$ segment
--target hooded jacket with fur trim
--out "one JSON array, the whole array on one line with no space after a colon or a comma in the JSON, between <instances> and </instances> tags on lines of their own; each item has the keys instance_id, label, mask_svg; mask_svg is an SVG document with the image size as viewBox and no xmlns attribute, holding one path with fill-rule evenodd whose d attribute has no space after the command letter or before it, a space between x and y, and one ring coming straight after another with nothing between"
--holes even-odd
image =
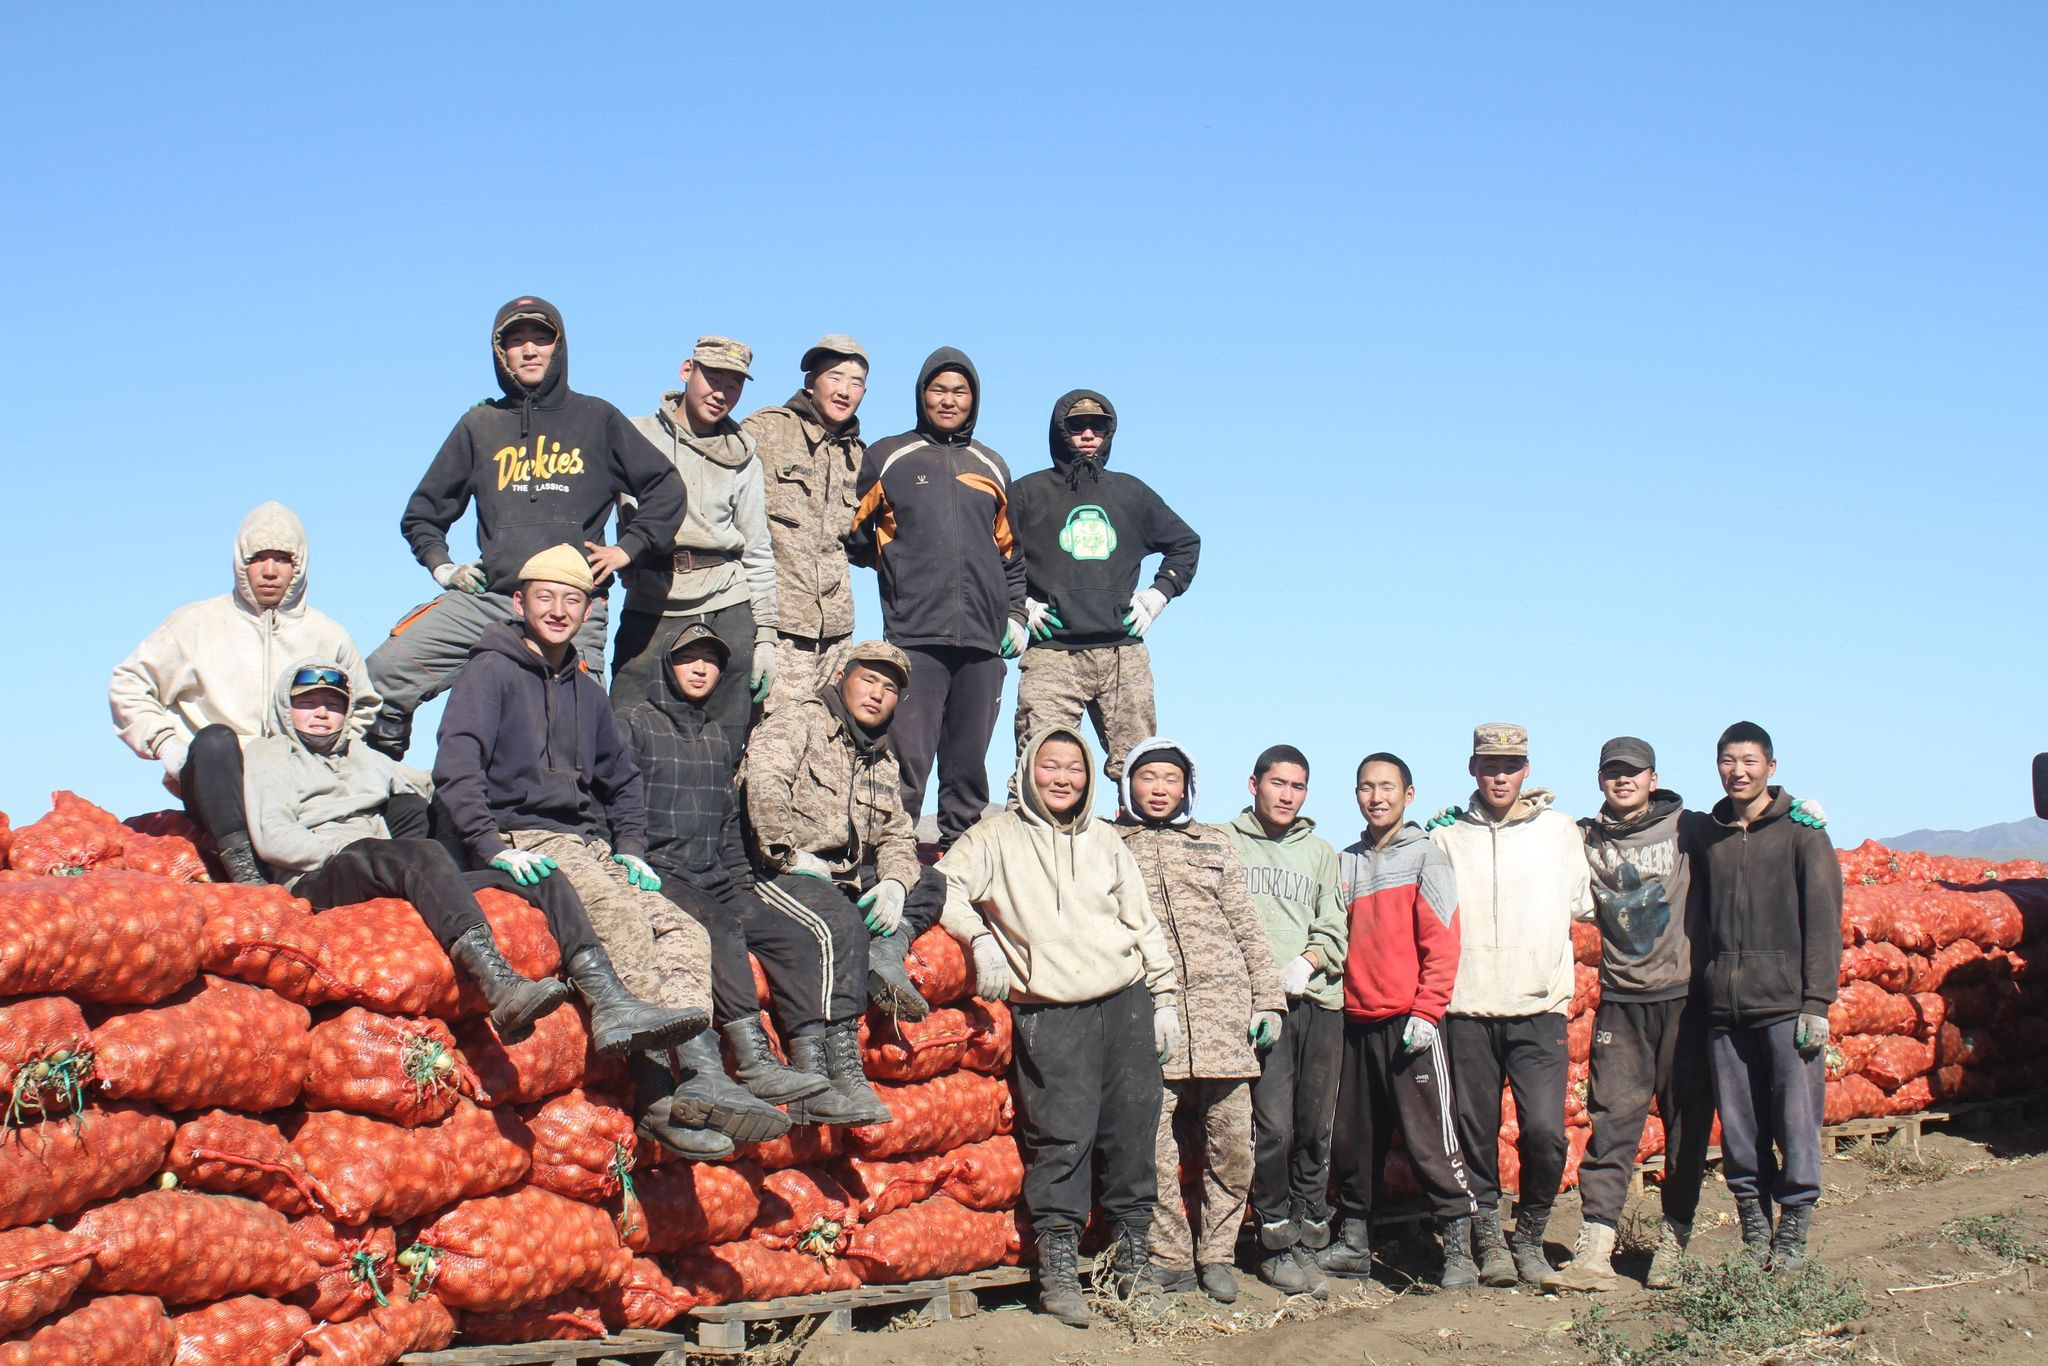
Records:
<instances>
[{"instance_id":1,"label":"hooded jacket with fur trim","mask_svg":"<svg viewBox=\"0 0 2048 1366\"><path fill-rule=\"evenodd\" d=\"M1490 821L1476 795L1453 824L1430 831L1430 837L1451 857L1461 922L1461 941L1456 984L1447 1010L1451 1015L1509 1018L1567 1011L1574 985L1571 921L1593 917L1589 872L1580 831L1573 819L1554 809L1554 794L1546 788L1526 789L1501 822Z\"/></svg>"}]
</instances>

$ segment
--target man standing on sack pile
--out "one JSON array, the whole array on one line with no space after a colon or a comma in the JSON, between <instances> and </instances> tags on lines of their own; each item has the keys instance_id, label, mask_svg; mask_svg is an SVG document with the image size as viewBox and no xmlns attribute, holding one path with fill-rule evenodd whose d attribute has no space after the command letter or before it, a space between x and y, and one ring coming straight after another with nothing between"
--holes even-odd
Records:
<instances>
[{"instance_id":1,"label":"man standing on sack pile","mask_svg":"<svg viewBox=\"0 0 2048 1366\"><path fill-rule=\"evenodd\" d=\"M511 600L522 566L536 554L562 543L581 548L597 591L628 564L671 544L684 512L684 489L673 467L613 405L568 388L566 337L558 310L537 296L523 296L502 306L493 322L492 351L502 397L478 404L458 419L408 503L400 526L416 557L446 592L403 618L369 659L370 676L383 701L366 743L398 760L410 745L413 712L449 687L487 626L519 622ZM600 592L575 638L584 666L602 678L608 602ZM454 562L446 537L474 500L479 561ZM601 544L618 497L637 500L635 523L620 530L617 544Z\"/></svg>"},{"instance_id":2,"label":"man standing on sack pile","mask_svg":"<svg viewBox=\"0 0 2048 1366\"><path fill-rule=\"evenodd\" d=\"M861 438L857 413L865 396L869 364L867 353L853 337L835 334L823 337L801 357L804 386L783 405L759 409L740 425L744 434L754 441L765 484L767 517L774 558L779 635L771 689L763 707L770 710L786 698L807 695L821 682L817 666L824 653L851 636L855 625L847 547L856 505L856 481L866 447Z\"/></svg>"},{"instance_id":3,"label":"man standing on sack pile","mask_svg":"<svg viewBox=\"0 0 2048 1366\"><path fill-rule=\"evenodd\" d=\"M1154 686L1146 634L1168 603L1189 588L1197 566L1201 540L1142 479L1106 469L1118 419L1107 397L1090 390L1072 390L1054 404L1049 433L1052 467L1022 477L1013 488L1013 520L1025 567L1027 621L1034 647L1020 659L1015 725L1017 744L1049 725L1078 725L1086 714L1106 748L1106 775L1113 785L1121 782L1124 756L1157 729ZM1154 553L1163 557L1150 586L1138 589L1143 561Z\"/></svg>"},{"instance_id":4,"label":"man standing on sack pile","mask_svg":"<svg viewBox=\"0 0 2048 1366\"><path fill-rule=\"evenodd\" d=\"M1522 1282L1547 1292L1559 1289L1559 1275L1549 1262L1542 1237L1562 1182L1568 1151L1564 1111L1569 1062L1565 1020L1575 985L1570 923L1594 915L1584 843L1575 821L1555 809L1552 791L1523 788L1529 775L1527 730L1518 725L1488 723L1475 728L1469 770L1476 783L1470 809L1446 808L1432 823L1431 837L1450 856L1462 916L1459 968L1445 1023L1457 1108L1458 1137L1480 1208L1473 1224L1479 1281L1494 1287ZM1513 1238L1505 1241L1500 1226L1498 1154L1503 1076L1512 1090L1519 1119L1520 1186Z\"/></svg>"},{"instance_id":5,"label":"man standing on sack pile","mask_svg":"<svg viewBox=\"0 0 2048 1366\"><path fill-rule=\"evenodd\" d=\"M252 510L240 523L232 553L232 593L191 604L173 613L114 669L109 687L110 708L119 735L137 755L163 764L165 788L182 800L186 813L210 835L229 881L258 885L267 880L252 847L245 807L242 741L276 733L273 690L292 662L310 654L333 659L359 680L367 677L363 659L346 629L307 603L309 559L307 534L298 516L278 502L267 502ZM379 694L365 684L353 696L347 729L351 737L363 734L376 714Z\"/></svg>"},{"instance_id":6,"label":"man standing on sack pile","mask_svg":"<svg viewBox=\"0 0 2048 1366\"><path fill-rule=\"evenodd\" d=\"M1001 457L972 439L981 400L979 377L964 352L944 346L927 357L917 380L918 420L914 431L885 439L866 450L858 479L859 498L848 546L853 561L877 569L886 638L910 659L910 685L891 732L902 777L902 805L914 825L922 809L926 785L935 762L939 772L937 826L942 850L982 816L990 800L985 757L1001 701L1005 658L1015 658L1026 646L1024 556L1013 532L1009 472Z\"/></svg>"},{"instance_id":7,"label":"man standing on sack pile","mask_svg":"<svg viewBox=\"0 0 2048 1366\"><path fill-rule=\"evenodd\" d=\"M614 644L611 698L619 711L639 705L667 663L660 648L683 624L702 623L726 645L731 659L705 709L737 747L744 745L752 704L765 699L774 671L777 622L777 576L764 503L763 471L752 441L730 417L750 373L751 349L727 337L705 336L681 367L684 389L665 392L656 414L634 419L633 425L669 459L685 486L685 514L671 542L623 572L627 596ZM622 526L631 527L634 513L621 511Z\"/></svg>"}]
</instances>

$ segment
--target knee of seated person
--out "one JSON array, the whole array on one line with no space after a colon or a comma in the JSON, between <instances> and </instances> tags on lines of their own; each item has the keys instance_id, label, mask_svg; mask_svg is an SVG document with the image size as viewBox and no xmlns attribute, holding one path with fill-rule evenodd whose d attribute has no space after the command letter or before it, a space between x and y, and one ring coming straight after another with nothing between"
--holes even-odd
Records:
<instances>
[{"instance_id":1,"label":"knee of seated person","mask_svg":"<svg viewBox=\"0 0 2048 1366\"><path fill-rule=\"evenodd\" d=\"M393 839L391 843L409 860L424 864L429 864L445 862L453 866L454 860L447 848L433 839L424 837L402 837Z\"/></svg>"},{"instance_id":2,"label":"knee of seated person","mask_svg":"<svg viewBox=\"0 0 2048 1366\"><path fill-rule=\"evenodd\" d=\"M203 728L194 735L188 750L188 762L195 760L205 763L231 762L240 756L240 735L229 726L222 724L213 724Z\"/></svg>"}]
</instances>

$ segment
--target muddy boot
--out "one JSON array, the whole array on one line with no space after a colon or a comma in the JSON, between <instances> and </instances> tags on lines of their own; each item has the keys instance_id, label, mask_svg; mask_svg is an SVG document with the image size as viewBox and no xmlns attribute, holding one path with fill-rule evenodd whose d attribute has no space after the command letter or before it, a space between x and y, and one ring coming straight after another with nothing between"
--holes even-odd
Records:
<instances>
[{"instance_id":1,"label":"muddy boot","mask_svg":"<svg viewBox=\"0 0 2048 1366\"><path fill-rule=\"evenodd\" d=\"M535 1023L566 1002L570 995L570 985L556 978L533 980L515 972L502 956L488 924L480 924L462 934L449 949L449 956L475 982L490 1010L489 1020L501 1043L513 1044L531 1035Z\"/></svg>"},{"instance_id":2,"label":"muddy boot","mask_svg":"<svg viewBox=\"0 0 2048 1366\"><path fill-rule=\"evenodd\" d=\"M395 761L402 762L409 747L412 726L410 717L394 718L379 716L361 738L365 746Z\"/></svg>"},{"instance_id":3,"label":"muddy boot","mask_svg":"<svg viewBox=\"0 0 2048 1366\"><path fill-rule=\"evenodd\" d=\"M1365 1218L1346 1215L1342 1220L1336 1238L1316 1254L1315 1261L1319 1269L1329 1276L1345 1279L1363 1280L1370 1278L1372 1259L1369 1222Z\"/></svg>"},{"instance_id":4,"label":"muddy boot","mask_svg":"<svg viewBox=\"0 0 2048 1366\"><path fill-rule=\"evenodd\" d=\"M1169 1295L1193 1292L1199 1287L1197 1277L1193 1268L1171 1269L1148 1262L1143 1268L1138 1278L1142 1290L1149 1293Z\"/></svg>"},{"instance_id":5,"label":"muddy boot","mask_svg":"<svg viewBox=\"0 0 2048 1366\"><path fill-rule=\"evenodd\" d=\"M1739 1198L1737 1202L1744 1256L1757 1267L1768 1267L1771 1261L1773 1236L1770 1212L1763 1200L1756 1198Z\"/></svg>"},{"instance_id":6,"label":"muddy boot","mask_svg":"<svg viewBox=\"0 0 2048 1366\"><path fill-rule=\"evenodd\" d=\"M1329 1245L1332 1237L1332 1217L1326 1208L1319 1218L1311 1216L1300 1203L1296 1202L1292 1207L1291 1214L1299 1232L1298 1245L1312 1251L1319 1251Z\"/></svg>"},{"instance_id":7,"label":"muddy boot","mask_svg":"<svg viewBox=\"0 0 2048 1366\"><path fill-rule=\"evenodd\" d=\"M910 938L905 931L894 934L871 936L869 943L870 963L868 989L870 1003L895 1018L914 1021L924 1019L930 1012L929 1004L913 985L907 971L906 960Z\"/></svg>"},{"instance_id":8,"label":"muddy boot","mask_svg":"<svg viewBox=\"0 0 2048 1366\"><path fill-rule=\"evenodd\" d=\"M1474 1289L1479 1283L1478 1271L1472 1254L1472 1219L1467 1217L1439 1220L1438 1226L1443 1248L1443 1268L1439 1283L1440 1288L1451 1291Z\"/></svg>"},{"instance_id":9,"label":"muddy boot","mask_svg":"<svg viewBox=\"0 0 2048 1366\"><path fill-rule=\"evenodd\" d=\"M834 1089L858 1117L850 1121L856 1125L893 1123L894 1115L882 1102L865 1076L860 1057L856 1021L850 1019L826 1025L823 1036L825 1069Z\"/></svg>"},{"instance_id":10,"label":"muddy boot","mask_svg":"<svg viewBox=\"0 0 2048 1366\"><path fill-rule=\"evenodd\" d=\"M829 1078L787 1066L776 1055L759 1016L755 1014L725 1025L722 1031L734 1055L736 1079L753 1095L771 1105L783 1105L817 1095L830 1089Z\"/></svg>"},{"instance_id":11,"label":"muddy boot","mask_svg":"<svg viewBox=\"0 0 2048 1366\"><path fill-rule=\"evenodd\" d=\"M216 845L216 853L229 882L244 885L264 885L268 882L248 835L230 835Z\"/></svg>"},{"instance_id":12,"label":"muddy boot","mask_svg":"<svg viewBox=\"0 0 2048 1366\"><path fill-rule=\"evenodd\" d=\"M1685 1251L1688 1245L1691 1232L1691 1222L1681 1224L1667 1217L1661 1221L1660 1234L1645 1280L1646 1288L1657 1290L1674 1288L1680 1285Z\"/></svg>"},{"instance_id":13,"label":"muddy boot","mask_svg":"<svg viewBox=\"0 0 2048 1366\"><path fill-rule=\"evenodd\" d=\"M1092 1321L1092 1315L1080 1284L1077 1260L1077 1235L1070 1231L1043 1234L1038 1240L1039 1262L1039 1306L1042 1312L1070 1326L1087 1327Z\"/></svg>"},{"instance_id":14,"label":"muddy boot","mask_svg":"<svg viewBox=\"0 0 2048 1366\"><path fill-rule=\"evenodd\" d=\"M1116 1297L1128 1299L1138 1287L1148 1262L1149 1220L1134 1220L1118 1224L1112 1245L1107 1251L1110 1269L1109 1288Z\"/></svg>"},{"instance_id":15,"label":"muddy boot","mask_svg":"<svg viewBox=\"0 0 2048 1366\"><path fill-rule=\"evenodd\" d=\"M566 976L587 1004L592 1047L604 1057L664 1049L680 1043L705 1028L709 1020L702 1011L673 1010L640 1000L626 990L607 954L600 946L582 949L567 965Z\"/></svg>"},{"instance_id":16,"label":"muddy boot","mask_svg":"<svg viewBox=\"0 0 2048 1366\"><path fill-rule=\"evenodd\" d=\"M1516 1285L1518 1278L1515 1263L1510 1254L1502 1231L1497 1207L1481 1207L1472 1220L1473 1240L1480 1284L1491 1287L1504 1287Z\"/></svg>"},{"instance_id":17,"label":"muddy boot","mask_svg":"<svg viewBox=\"0 0 2048 1366\"><path fill-rule=\"evenodd\" d=\"M1562 1270L1558 1280L1560 1290L1584 1292L1603 1292L1619 1288L1620 1281L1612 1265L1612 1257L1616 1240L1616 1229L1593 1221L1582 1222L1572 1259Z\"/></svg>"},{"instance_id":18,"label":"muddy boot","mask_svg":"<svg viewBox=\"0 0 2048 1366\"><path fill-rule=\"evenodd\" d=\"M1770 1268L1774 1275L1790 1277L1802 1272L1808 1261L1807 1243L1813 1206L1809 1205L1780 1207L1777 1225L1770 1252Z\"/></svg>"},{"instance_id":19,"label":"muddy boot","mask_svg":"<svg viewBox=\"0 0 2048 1366\"><path fill-rule=\"evenodd\" d=\"M1294 1254L1299 1234L1297 1225L1291 1220L1281 1220L1258 1224L1258 1233L1262 1255L1256 1271L1261 1281L1286 1294L1304 1293L1311 1282Z\"/></svg>"},{"instance_id":20,"label":"muddy boot","mask_svg":"<svg viewBox=\"0 0 2048 1366\"><path fill-rule=\"evenodd\" d=\"M634 1090L633 1110L639 1135L686 1159L696 1161L718 1161L735 1152L735 1145L727 1135L710 1130L690 1128L675 1124L672 1118L673 1077L664 1059L643 1054L631 1057L628 1062Z\"/></svg>"},{"instance_id":21,"label":"muddy boot","mask_svg":"<svg viewBox=\"0 0 2048 1366\"><path fill-rule=\"evenodd\" d=\"M1211 1264L1198 1268L1197 1281L1202 1291L1216 1301L1226 1304L1234 1303L1238 1295L1238 1284L1233 1268L1222 1264Z\"/></svg>"},{"instance_id":22,"label":"muddy boot","mask_svg":"<svg viewBox=\"0 0 2048 1366\"><path fill-rule=\"evenodd\" d=\"M788 1045L790 1070L825 1081L824 1089L806 1097L788 1103L787 1112L793 1123L802 1125L849 1126L868 1122L869 1107L850 1099L833 1085L827 1073L823 1024L812 1024L798 1029L789 1036Z\"/></svg>"},{"instance_id":23,"label":"muddy boot","mask_svg":"<svg viewBox=\"0 0 2048 1366\"><path fill-rule=\"evenodd\" d=\"M1544 1232L1550 1213L1549 1209L1524 1205L1517 1211L1516 1226L1509 1247L1521 1281L1546 1293L1553 1293L1560 1288L1560 1273L1550 1264L1544 1246Z\"/></svg>"},{"instance_id":24,"label":"muddy boot","mask_svg":"<svg viewBox=\"0 0 2048 1366\"><path fill-rule=\"evenodd\" d=\"M722 1056L710 1032L700 1032L670 1052L680 1066L679 1082L672 1094L672 1119L684 1127L717 1130L739 1143L771 1141L787 1132L792 1121L780 1110L756 1097L725 1074Z\"/></svg>"}]
</instances>

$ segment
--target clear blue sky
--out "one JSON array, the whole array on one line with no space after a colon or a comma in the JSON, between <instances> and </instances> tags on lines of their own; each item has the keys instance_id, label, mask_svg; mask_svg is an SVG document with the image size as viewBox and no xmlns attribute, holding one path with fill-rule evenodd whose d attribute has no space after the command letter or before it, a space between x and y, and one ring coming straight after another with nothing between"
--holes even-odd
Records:
<instances>
[{"instance_id":1,"label":"clear blue sky","mask_svg":"<svg viewBox=\"0 0 2048 1366\"><path fill-rule=\"evenodd\" d=\"M936 344L965 347L985 376L982 434L1020 474L1041 465L1050 402L1073 385L1105 390L1123 414L1115 460L1150 480L1205 537L1199 578L1154 631L1162 723L1204 766L1204 817L1233 813L1253 754L1274 739L1301 744L1317 766L1309 811L1337 836L1356 829L1348 768L1376 747L1412 760L1423 806L1465 798L1469 727L1490 718L1530 725L1536 775L1575 813L1592 808L1598 743L1627 731L1659 746L1665 784L1704 802L1717 731L1747 717L1775 732L1787 785L1825 800L1842 843L1924 824L1976 825L2026 814L2028 756L2048 744L2039 594L2048 300L2046 12L2034 5L1789 5L809 6L28 7L10 25L7 357L18 395L6 525L26 639L0 678L0 808L28 820L64 785L127 813L163 804L154 769L118 744L103 699L109 669L174 606L225 590L231 531L249 506L278 497L311 526L313 598L369 648L433 586L396 531L402 503L455 417L494 389L486 333L499 302L535 290L566 311L576 387L646 413L699 332L739 335L758 355L746 408L788 397L802 348L823 331L853 331L876 359L863 425L872 437L908 427L915 365ZM1010 770L1006 707L990 767L998 789ZM859 571L863 631L880 628L870 575Z\"/></svg>"}]
</instances>

